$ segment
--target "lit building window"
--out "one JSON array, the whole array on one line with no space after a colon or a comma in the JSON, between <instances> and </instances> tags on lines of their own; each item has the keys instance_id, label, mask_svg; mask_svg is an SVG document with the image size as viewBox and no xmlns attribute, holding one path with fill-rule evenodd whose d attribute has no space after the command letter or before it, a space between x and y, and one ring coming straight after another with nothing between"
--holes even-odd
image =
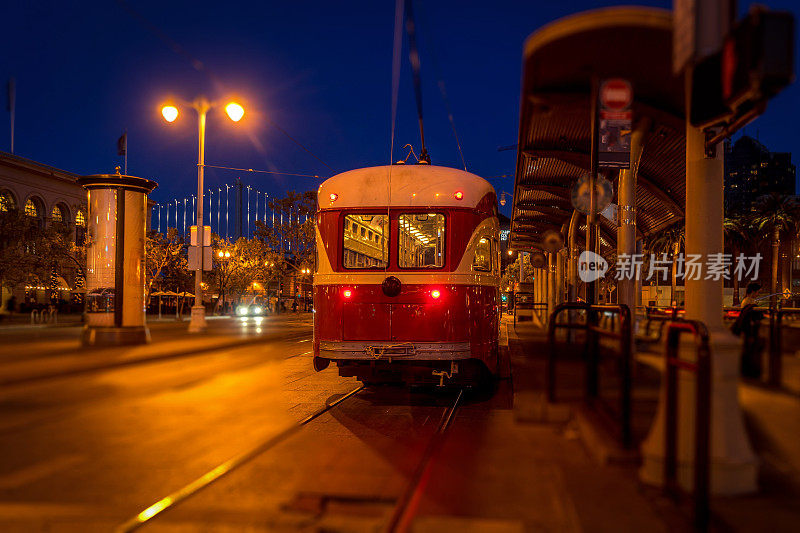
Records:
<instances>
[{"instance_id":1,"label":"lit building window","mask_svg":"<svg viewBox=\"0 0 800 533\"><path fill-rule=\"evenodd\" d=\"M35 204L32 199L27 199L24 209L26 215L35 218L39 216L38 210Z\"/></svg>"},{"instance_id":2,"label":"lit building window","mask_svg":"<svg viewBox=\"0 0 800 533\"><path fill-rule=\"evenodd\" d=\"M85 245L86 229L86 220L83 211L78 210L76 214L75 221L76 230L75 237L75 241L76 245L81 246Z\"/></svg>"},{"instance_id":3,"label":"lit building window","mask_svg":"<svg viewBox=\"0 0 800 533\"><path fill-rule=\"evenodd\" d=\"M60 207L58 206L54 206L51 213L51 218L53 222L57 222L59 223L63 222L63 213Z\"/></svg>"},{"instance_id":4,"label":"lit building window","mask_svg":"<svg viewBox=\"0 0 800 533\"><path fill-rule=\"evenodd\" d=\"M10 194L6 192L2 192L0 195L0 212L7 212L15 208L15 206L13 198Z\"/></svg>"}]
</instances>

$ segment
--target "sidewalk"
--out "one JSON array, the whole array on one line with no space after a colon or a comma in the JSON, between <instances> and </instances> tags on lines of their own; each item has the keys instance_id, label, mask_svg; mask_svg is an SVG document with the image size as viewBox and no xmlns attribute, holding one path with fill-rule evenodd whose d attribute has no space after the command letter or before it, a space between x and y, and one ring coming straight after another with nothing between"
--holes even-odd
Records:
<instances>
[{"instance_id":1,"label":"sidewalk","mask_svg":"<svg viewBox=\"0 0 800 533\"><path fill-rule=\"evenodd\" d=\"M785 388L789 390L773 391L756 384L743 382L740 386L740 399L751 440L761 462L759 478L760 492L749 496L712 498L713 530L736 530L795 531L800 519L800 404L800 397L790 391L800 385L800 375L797 371L797 361L791 360L784 375ZM565 435L572 429L589 451L598 446L595 435L587 435L586 429L577 423L581 413L584 364L576 354L583 346L559 346L558 378L558 406L536 404L544 402L544 361L548 350L544 331L529 322L518 323L516 329L509 318L504 318L504 325L508 328L509 348L511 355L516 395L514 409L518 420L533 419L529 413L539 414L542 420L559 407L569 411L558 415L570 420ZM587 486L576 485L576 490L586 489L601 478L610 484L626 487L647 500L649 518L661 523L660 529L682 529L681 522L690 518L687 508L675 506L662 497L659 490L639 483L637 475L638 457L631 462L622 463L614 468L600 466L587 480ZM653 380L658 384L659 377L649 365L638 365L634 378L633 405L634 432L639 441L648 429L657 401L657 388L653 390ZM611 509L617 502L616 493L609 492L601 497ZM572 495L572 500L579 518L586 504ZM600 525L586 529L605 530ZM608 510L595 509L602 514Z\"/></svg>"},{"instance_id":2,"label":"sidewalk","mask_svg":"<svg viewBox=\"0 0 800 533\"><path fill-rule=\"evenodd\" d=\"M224 348L267 342L271 333L286 333L286 328L292 325L302 326L304 334L310 325L310 314L288 315L267 318L261 328L263 332L244 337L239 331L213 331L197 335L179 334L172 338L155 341L145 345L113 347L82 347L76 333L73 338L4 344L0 351L0 386L15 385L48 378L72 375L134 364L144 361L153 361L194 354L199 354ZM222 320L236 320L226 317ZM186 325L187 321L177 324Z\"/></svg>"}]
</instances>

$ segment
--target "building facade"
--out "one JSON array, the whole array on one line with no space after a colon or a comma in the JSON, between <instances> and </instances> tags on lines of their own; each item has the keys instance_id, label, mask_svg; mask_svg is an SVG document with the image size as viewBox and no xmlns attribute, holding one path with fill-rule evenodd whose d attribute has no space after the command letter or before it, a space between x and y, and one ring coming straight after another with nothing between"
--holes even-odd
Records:
<instances>
[{"instance_id":1,"label":"building facade","mask_svg":"<svg viewBox=\"0 0 800 533\"><path fill-rule=\"evenodd\" d=\"M36 219L41 228L55 222L70 225L72 238L77 245L83 245L86 229L86 192L76 181L79 175L4 152L0 152L0 212L15 210ZM43 280L32 277L23 284L12 289L2 288L0 312L7 312L9 301L13 295L17 309L46 304L52 301L66 302L75 301L75 294L80 294L78 271L73 268L61 272L54 287L51 280Z\"/></svg>"},{"instance_id":2,"label":"building facade","mask_svg":"<svg viewBox=\"0 0 800 533\"><path fill-rule=\"evenodd\" d=\"M775 193L793 196L796 192L796 169L791 160L791 153L770 152L764 145L754 138L744 135L732 144L726 142L725 159L725 207L727 212L749 210L755 199L766 194Z\"/></svg>"}]
</instances>

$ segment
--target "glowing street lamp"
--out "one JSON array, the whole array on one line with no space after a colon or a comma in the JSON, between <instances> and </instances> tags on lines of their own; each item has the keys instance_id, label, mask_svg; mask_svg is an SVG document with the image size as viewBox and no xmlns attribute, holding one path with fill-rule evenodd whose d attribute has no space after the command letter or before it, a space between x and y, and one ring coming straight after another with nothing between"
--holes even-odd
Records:
<instances>
[{"instance_id":1,"label":"glowing street lamp","mask_svg":"<svg viewBox=\"0 0 800 533\"><path fill-rule=\"evenodd\" d=\"M162 107L161 113L165 120L170 123L174 122L177 118L179 113L177 108L174 106L169 105Z\"/></svg>"},{"instance_id":2,"label":"glowing street lamp","mask_svg":"<svg viewBox=\"0 0 800 533\"><path fill-rule=\"evenodd\" d=\"M181 105L194 109L198 115L198 183L197 206L196 220L198 243L198 248L200 263L195 275L195 301L192 311L189 332L200 332L206 328L205 309L203 305L203 298L204 288L202 283L204 248L203 222L204 166L206 116L209 110L220 105L222 102L210 102L204 97L198 97L192 102L180 101ZM242 106L231 101L225 107L226 113L232 121L237 122L241 120L244 115L244 110ZM169 123L175 122L179 115L179 109L174 105L164 105L161 110L162 117ZM230 253L225 251L225 257L229 257Z\"/></svg>"},{"instance_id":3,"label":"glowing street lamp","mask_svg":"<svg viewBox=\"0 0 800 533\"><path fill-rule=\"evenodd\" d=\"M244 110L242 106L234 102L232 102L227 104L225 108L226 112L231 120L235 122L239 122L242 118L244 114Z\"/></svg>"}]
</instances>

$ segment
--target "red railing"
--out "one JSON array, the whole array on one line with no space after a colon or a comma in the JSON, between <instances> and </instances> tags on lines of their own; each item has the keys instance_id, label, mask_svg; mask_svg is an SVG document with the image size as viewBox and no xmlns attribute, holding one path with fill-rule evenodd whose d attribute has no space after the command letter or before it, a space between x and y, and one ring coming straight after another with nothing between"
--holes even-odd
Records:
<instances>
[{"instance_id":1,"label":"red railing","mask_svg":"<svg viewBox=\"0 0 800 533\"><path fill-rule=\"evenodd\" d=\"M708 332L706 327L702 322L688 320L669 323L667 333L665 379L666 383L664 487L665 492L673 497L678 494L677 474L678 400L678 370L684 370L696 373L694 470L693 497L695 527L705 530L709 522L710 462L711 381L711 363ZM696 345L696 361L688 361L679 357L678 352L680 336L685 333L692 334Z\"/></svg>"},{"instance_id":2,"label":"red railing","mask_svg":"<svg viewBox=\"0 0 800 533\"><path fill-rule=\"evenodd\" d=\"M768 378L767 383L773 387L782 387L782 364L783 342L783 318L788 315L793 316L800 316L800 309L779 309L770 311L770 336L768 366Z\"/></svg>"},{"instance_id":3,"label":"red railing","mask_svg":"<svg viewBox=\"0 0 800 533\"><path fill-rule=\"evenodd\" d=\"M604 339L611 339L619 342L617 356L620 362L619 404L617 421L622 445L629 448L632 444L631 416L632 326L630 309L625 305L591 305L580 302L569 302L557 305L550 317L548 327L548 340L549 350L547 362L547 398L550 403L556 401L556 373L557 349L555 335L558 329L586 331L586 339L584 350L584 356L586 364L586 399L595 407L606 406L598 394L599 386L600 342ZM606 329L599 325L599 316L607 312L619 318L619 330ZM585 322L573 322L573 313L569 311L583 311L585 315ZM567 320L559 323L559 316L566 311ZM605 410L613 412L613 408Z\"/></svg>"}]
</instances>

